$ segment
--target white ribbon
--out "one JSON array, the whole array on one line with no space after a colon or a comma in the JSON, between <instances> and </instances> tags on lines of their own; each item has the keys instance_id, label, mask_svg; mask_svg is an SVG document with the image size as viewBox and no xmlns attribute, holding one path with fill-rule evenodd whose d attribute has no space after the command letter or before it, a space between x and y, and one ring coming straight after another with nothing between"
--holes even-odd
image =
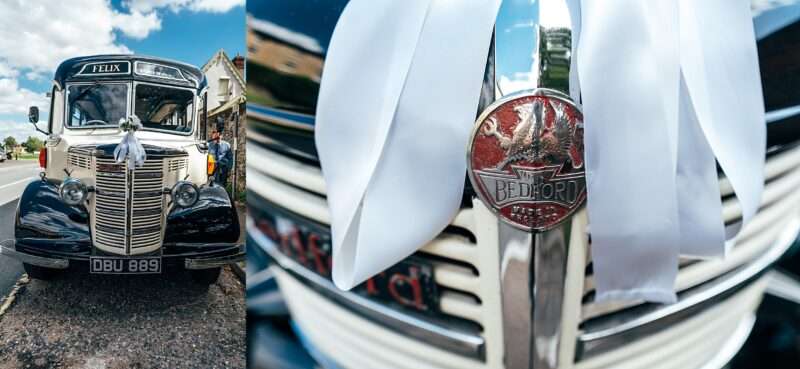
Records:
<instances>
[{"instance_id":1,"label":"white ribbon","mask_svg":"<svg viewBox=\"0 0 800 369\"><path fill-rule=\"evenodd\" d=\"M114 151L114 156L117 163L121 163L127 160L128 168L136 168L142 166L146 158L146 151L135 135L135 132L143 127L140 120L137 116L133 115L127 119L121 118L119 122L120 129L127 132L126 133Z\"/></svg>"},{"instance_id":2,"label":"white ribbon","mask_svg":"<svg viewBox=\"0 0 800 369\"><path fill-rule=\"evenodd\" d=\"M763 182L765 135L764 115L752 22L748 0L622 0L610 1L568 0L573 21L573 67L570 73L572 97L583 102L588 195L597 299L641 299L660 302L675 301L674 286L679 253L706 257L724 254L724 240L733 238L758 208ZM490 38L500 1L417 0L404 2L385 0L353 0L347 5L335 29L326 59L317 109L316 143L326 182L333 238L333 282L346 290L404 258L435 237L447 225L459 208L465 171L466 142L474 120ZM743 210L742 221L724 230L714 158L727 174Z\"/></svg>"},{"instance_id":3,"label":"white ribbon","mask_svg":"<svg viewBox=\"0 0 800 369\"><path fill-rule=\"evenodd\" d=\"M679 254L707 257L725 255L725 239L731 240L758 209L762 189L765 148L765 124L755 40L748 0L656 0L650 1L624 0L603 2L580 0L580 23L576 61L584 114L588 199L597 300L619 299L670 302L675 300L674 284ZM724 230L715 157L729 179L743 210L743 220Z\"/></svg>"},{"instance_id":4,"label":"white ribbon","mask_svg":"<svg viewBox=\"0 0 800 369\"><path fill-rule=\"evenodd\" d=\"M465 1L455 0L353 0L347 5L336 26L326 58L316 116L316 143L325 179L332 222L333 254L333 280L340 288L349 289L414 252L444 229L457 212L461 199L466 170L466 142L476 114L491 35L500 0Z\"/></svg>"}]
</instances>

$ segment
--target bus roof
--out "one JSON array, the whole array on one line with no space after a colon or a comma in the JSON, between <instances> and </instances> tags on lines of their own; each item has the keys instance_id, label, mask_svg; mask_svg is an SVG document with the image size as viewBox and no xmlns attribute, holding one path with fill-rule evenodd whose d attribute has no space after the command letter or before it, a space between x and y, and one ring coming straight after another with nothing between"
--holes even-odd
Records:
<instances>
[{"instance_id":1,"label":"bus roof","mask_svg":"<svg viewBox=\"0 0 800 369\"><path fill-rule=\"evenodd\" d=\"M153 82L178 86L195 88L199 91L206 87L206 78L201 70L191 65L166 59L147 56L133 55L96 55L73 58L63 61L56 70L54 80L62 87L68 82L82 82L108 80L131 80Z\"/></svg>"}]
</instances>

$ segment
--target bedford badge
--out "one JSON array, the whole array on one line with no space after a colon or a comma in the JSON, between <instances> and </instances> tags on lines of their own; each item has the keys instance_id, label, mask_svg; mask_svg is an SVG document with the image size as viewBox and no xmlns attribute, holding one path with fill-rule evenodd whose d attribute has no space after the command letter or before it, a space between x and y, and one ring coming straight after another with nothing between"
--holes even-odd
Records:
<instances>
[{"instance_id":1,"label":"bedford badge","mask_svg":"<svg viewBox=\"0 0 800 369\"><path fill-rule=\"evenodd\" d=\"M553 90L539 89L533 91L513 95L497 101L487 108L479 117L470 140L468 155L468 174L479 198L504 221L520 229L536 232L551 229L559 224L580 207L586 197L586 186L583 156L583 119L581 111L566 95Z\"/></svg>"}]
</instances>

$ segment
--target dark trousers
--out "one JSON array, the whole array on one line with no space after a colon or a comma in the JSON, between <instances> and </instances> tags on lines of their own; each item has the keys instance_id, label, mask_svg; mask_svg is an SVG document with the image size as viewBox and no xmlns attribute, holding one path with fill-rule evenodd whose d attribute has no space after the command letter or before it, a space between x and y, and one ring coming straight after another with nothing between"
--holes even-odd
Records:
<instances>
[{"instance_id":1,"label":"dark trousers","mask_svg":"<svg viewBox=\"0 0 800 369\"><path fill-rule=\"evenodd\" d=\"M215 176L215 182L219 185L223 187L227 185L228 180L229 172L226 168L220 168Z\"/></svg>"}]
</instances>

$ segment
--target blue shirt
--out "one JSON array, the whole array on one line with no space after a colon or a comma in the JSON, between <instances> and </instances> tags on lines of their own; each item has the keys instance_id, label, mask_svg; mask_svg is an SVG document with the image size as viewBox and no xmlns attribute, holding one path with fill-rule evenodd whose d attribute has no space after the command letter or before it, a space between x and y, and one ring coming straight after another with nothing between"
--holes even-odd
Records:
<instances>
[{"instance_id":1,"label":"blue shirt","mask_svg":"<svg viewBox=\"0 0 800 369\"><path fill-rule=\"evenodd\" d=\"M228 169L232 168L233 163L232 160L232 154L231 147L229 143L223 140L216 141L211 139L208 144L208 149L210 154L214 157L218 167Z\"/></svg>"}]
</instances>

